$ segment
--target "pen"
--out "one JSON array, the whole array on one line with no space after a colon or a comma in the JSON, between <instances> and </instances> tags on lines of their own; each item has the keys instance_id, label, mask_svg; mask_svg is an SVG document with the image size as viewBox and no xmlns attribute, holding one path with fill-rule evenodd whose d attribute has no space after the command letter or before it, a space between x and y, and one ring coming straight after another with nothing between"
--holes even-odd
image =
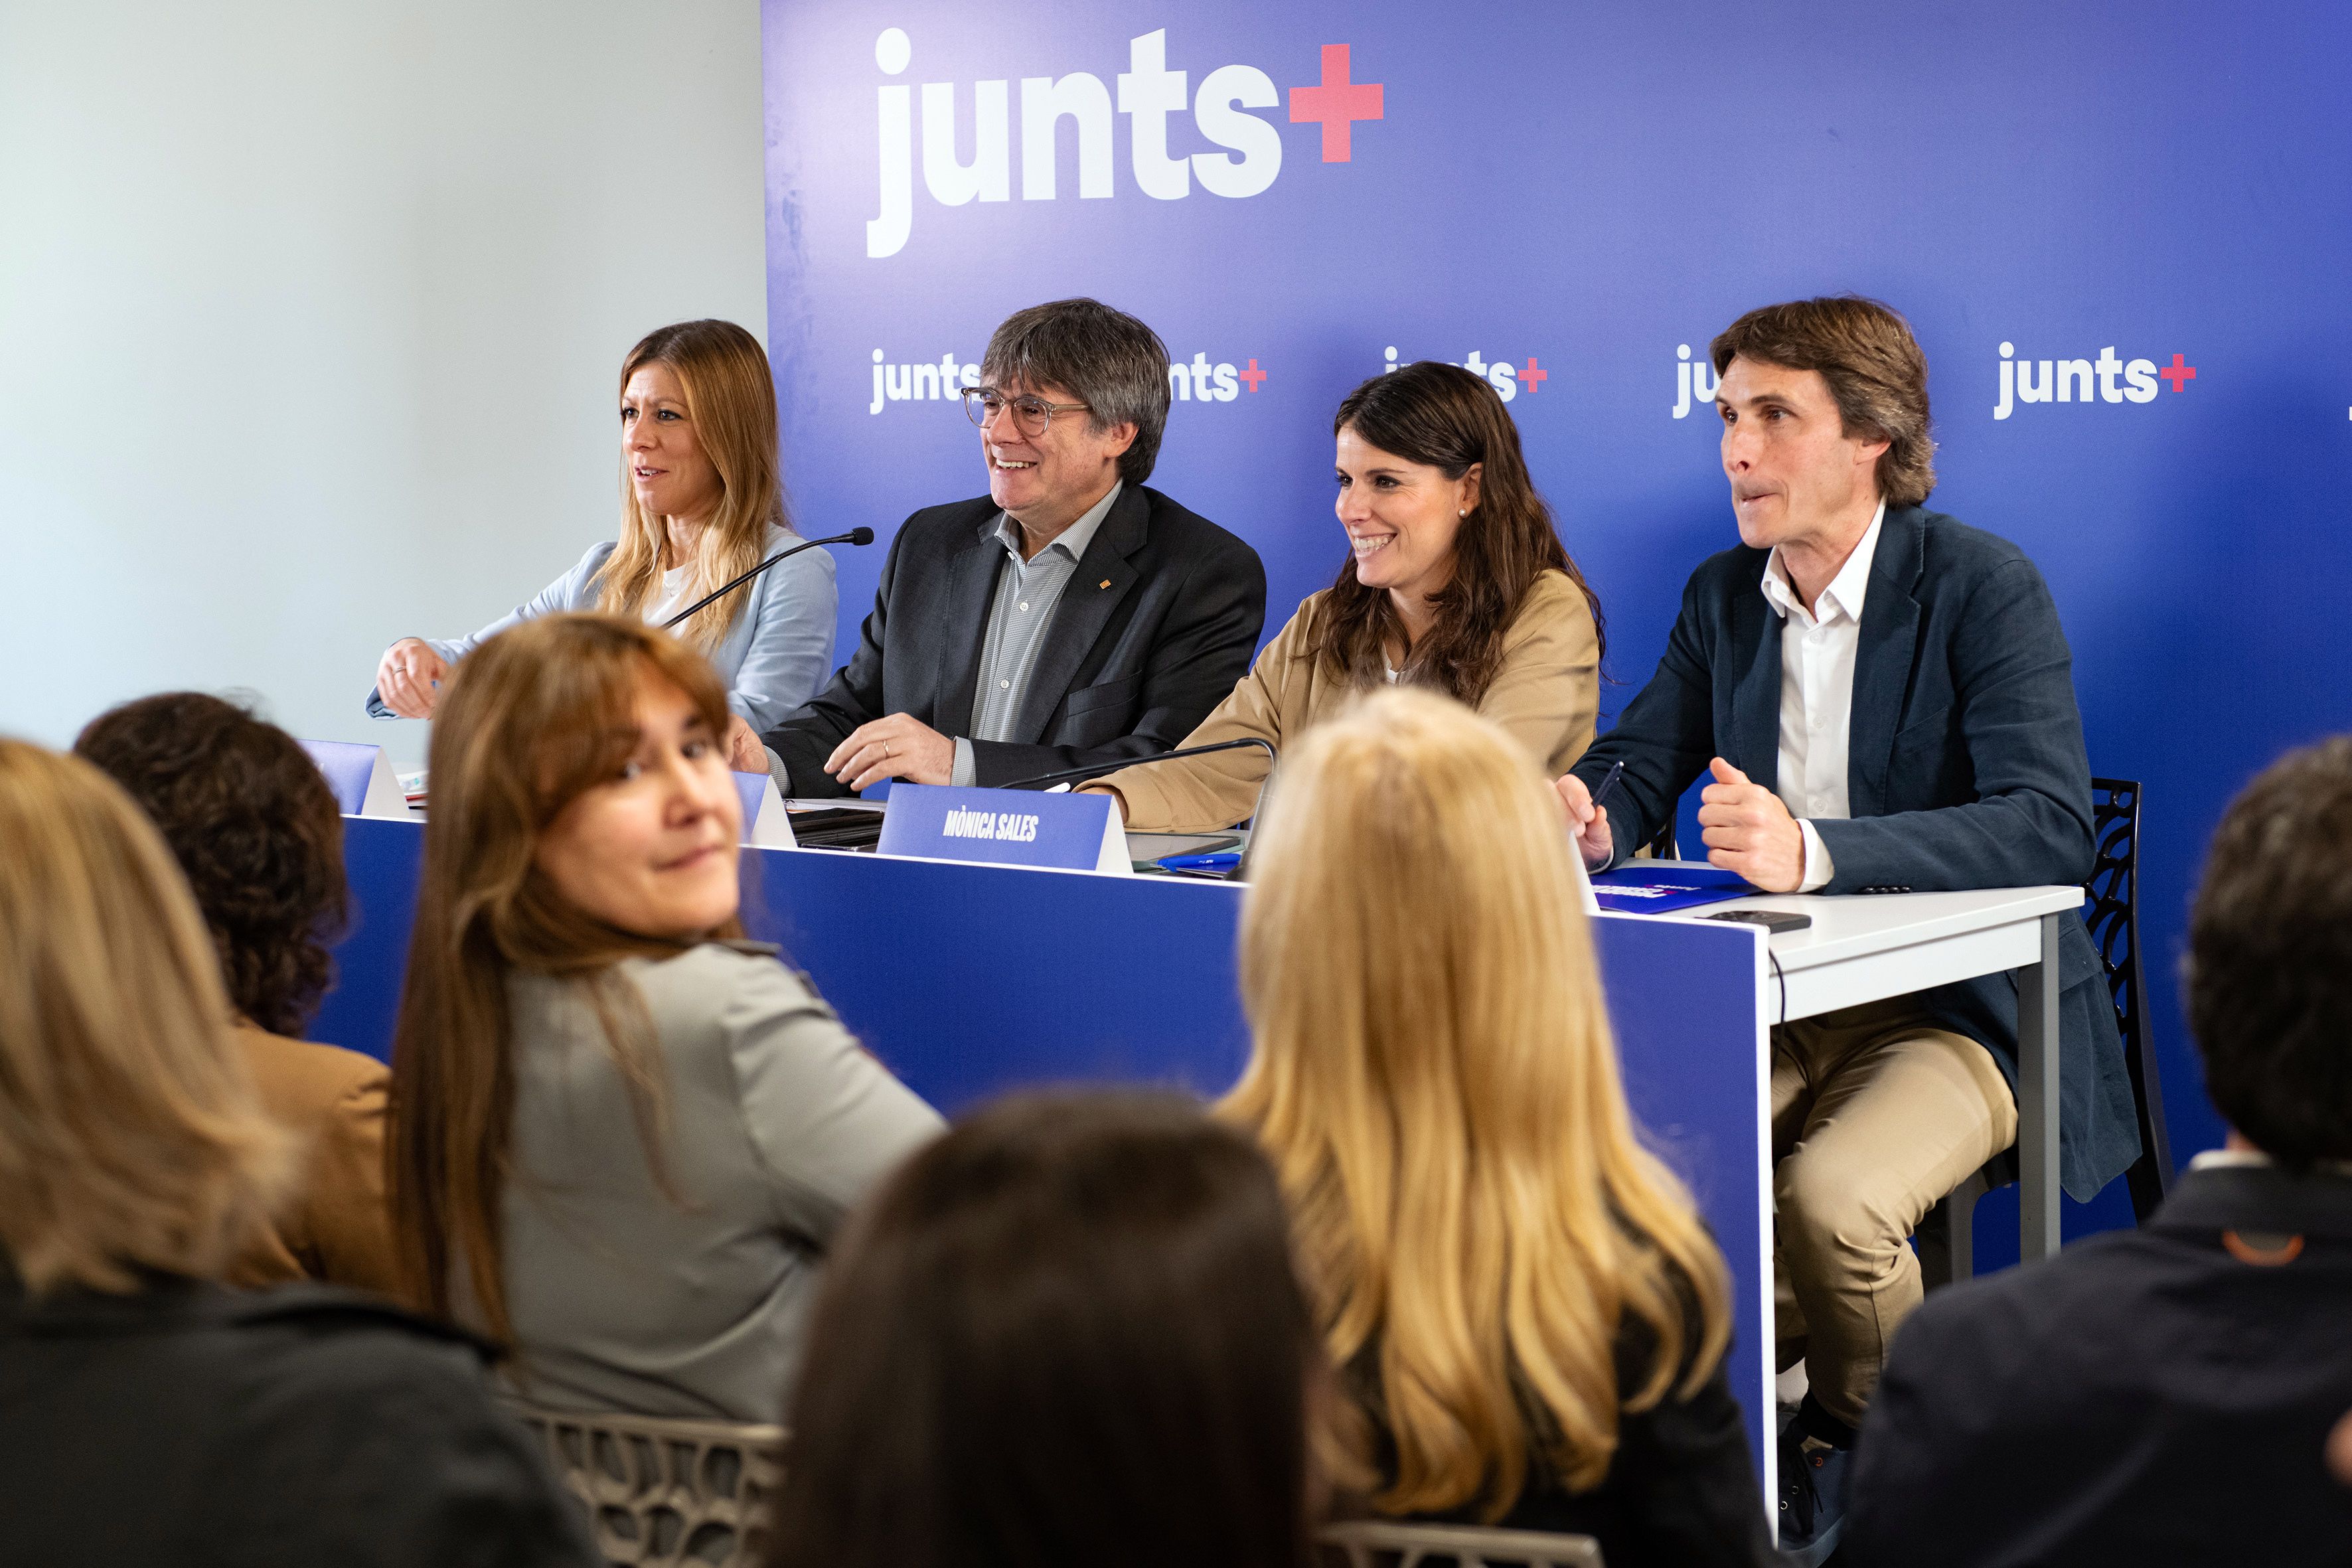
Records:
<instances>
[{"instance_id":1,"label":"pen","mask_svg":"<svg viewBox=\"0 0 2352 1568\"><path fill-rule=\"evenodd\" d=\"M1591 797L1592 805L1598 810L1605 807L1609 798L1619 784L1624 769L1624 764L1622 760L1612 763L1610 769L1597 788L1592 791Z\"/></svg>"}]
</instances>

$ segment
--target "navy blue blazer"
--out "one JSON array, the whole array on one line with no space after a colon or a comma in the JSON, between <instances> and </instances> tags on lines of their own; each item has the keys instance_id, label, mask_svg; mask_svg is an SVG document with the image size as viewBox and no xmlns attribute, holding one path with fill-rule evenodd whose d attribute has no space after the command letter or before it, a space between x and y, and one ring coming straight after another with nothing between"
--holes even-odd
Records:
<instances>
[{"instance_id":1,"label":"navy blue blazer","mask_svg":"<svg viewBox=\"0 0 2352 1568\"><path fill-rule=\"evenodd\" d=\"M1861 1568L1978 1568L2004 1564L2261 1564L2267 1568L2343 1563L2352 1557L2352 1491L2326 1473L2321 1458L2329 1429L2352 1405L2352 1335L2346 1332L2352 1286L2352 1176L2254 1166L2190 1170L2147 1227L2085 1237L2057 1257L1932 1293L1901 1328L1857 1446L1842 1557Z\"/></svg>"},{"instance_id":2,"label":"navy blue blazer","mask_svg":"<svg viewBox=\"0 0 2352 1568\"><path fill-rule=\"evenodd\" d=\"M2089 769L2071 676L2071 654L2043 577L2017 546L1937 512L1889 506L1883 521L1863 612L1850 717L1849 820L1813 820L1835 871L1822 893L1901 892L2081 883L2095 859ZM1610 821L1619 860L1656 835L1686 789L1718 754L1766 788L1777 788L1782 625L1759 586L1769 552L1739 545L1707 558L1692 574L1658 671L1572 770L1591 788L1617 760L1626 766ZM2102 964L2081 921L2065 921L2060 943L2061 1176L2066 1192L2085 1201L2138 1157L2139 1142L2128 1074ZM1929 1017L1987 1046L2015 1088L2018 998L2013 974L1994 974L1929 989L1916 997Z\"/></svg>"},{"instance_id":3,"label":"navy blue blazer","mask_svg":"<svg viewBox=\"0 0 2352 1568\"><path fill-rule=\"evenodd\" d=\"M1152 489L1129 483L1105 516L1054 612L1014 721L1015 740L972 742L976 784L996 787L1048 772L1131 759L1178 747L1247 673L1265 619L1265 580L1261 560L1247 543ZM761 737L785 763L795 795L845 795L846 786L822 770L827 756L861 724L901 710L948 737L970 734L980 661L1004 550L993 538L1000 509L985 496L914 512L894 538L857 649L822 690Z\"/></svg>"}]
</instances>

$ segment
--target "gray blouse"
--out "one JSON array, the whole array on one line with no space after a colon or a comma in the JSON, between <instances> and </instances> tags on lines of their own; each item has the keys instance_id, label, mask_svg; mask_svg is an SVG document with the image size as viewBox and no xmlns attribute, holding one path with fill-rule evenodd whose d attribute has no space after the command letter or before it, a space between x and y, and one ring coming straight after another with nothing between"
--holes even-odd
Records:
<instances>
[{"instance_id":1,"label":"gray blouse","mask_svg":"<svg viewBox=\"0 0 2352 1568\"><path fill-rule=\"evenodd\" d=\"M520 973L509 980L517 1071L512 1171L503 1205L505 1279L518 1354L508 1372L526 1399L552 1406L760 1422L781 1422L797 1364L820 1260L846 1212L906 1155L940 1131L940 1117L866 1054L813 989L760 944L709 942L668 960L625 959L618 969L643 994L668 1083L667 1172L683 1205L663 1193L644 1152L622 1079L583 982Z\"/></svg>"}]
</instances>

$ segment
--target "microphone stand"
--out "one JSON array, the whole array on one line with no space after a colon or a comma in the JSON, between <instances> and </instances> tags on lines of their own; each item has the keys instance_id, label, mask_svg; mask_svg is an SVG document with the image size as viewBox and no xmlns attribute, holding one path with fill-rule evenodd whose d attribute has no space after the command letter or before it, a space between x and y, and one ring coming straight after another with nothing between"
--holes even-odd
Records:
<instances>
[{"instance_id":1,"label":"microphone stand","mask_svg":"<svg viewBox=\"0 0 2352 1568\"><path fill-rule=\"evenodd\" d=\"M1131 767L1255 746L1265 750L1270 759L1267 779L1261 784L1250 820L1254 821L1263 811L1265 801L1272 783L1277 754L1273 744L1262 737L1250 736L1226 742L1177 750L1160 754L1046 773L999 787L1016 788L1068 782L1081 782ZM1247 880L1255 837L1253 832L1230 879L1238 881Z\"/></svg>"},{"instance_id":2,"label":"microphone stand","mask_svg":"<svg viewBox=\"0 0 2352 1568\"><path fill-rule=\"evenodd\" d=\"M1249 736L1231 741L1166 752L1161 753L1064 770L1029 777L995 787L1016 789L1069 782L1081 782L1132 767L1255 746L1265 750L1271 765L1276 755L1275 746L1262 737Z\"/></svg>"},{"instance_id":3,"label":"microphone stand","mask_svg":"<svg viewBox=\"0 0 2352 1568\"><path fill-rule=\"evenodd\" d=\"M859 527L843 534L824 539L806 541L783 550L735 578L661 624L660 630L670 630L700 610L791 556L816 546L841 543L862 546L872 542L876 535L871 528Z\"/></svg>"}]
</instances>

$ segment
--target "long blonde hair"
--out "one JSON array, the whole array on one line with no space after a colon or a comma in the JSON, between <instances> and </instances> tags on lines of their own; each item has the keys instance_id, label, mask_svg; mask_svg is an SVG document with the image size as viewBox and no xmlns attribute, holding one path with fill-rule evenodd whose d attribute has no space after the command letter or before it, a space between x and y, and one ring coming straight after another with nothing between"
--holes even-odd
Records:
<instances>
[{"instance_id":1,"label":"long blonde hair","mask_svg":"<svg viewBox=\"0 0 2352 1568\"><path fill-rule=\"evenodd\" d=\"M1511 1507L1538 1459L1572 1490L1599 1484L1617 1447L1619 1414L1702 1385L1727 1346L1727 1270L1678 1181L1635 1140L1559 809L1529 758L1498 730L1445 697L1402 689L1377 694L1313 731L1291 755L1260 837L1242 929L1242 986L1255 1047L1223 1112L1255 1131L1276 1164L1332 1356L1363 1414L1393 1441L1392 1464L1378 1464L1360 1431L1357 1452L1373 1472L1391 1471L1374 1506L1399 1514L1479 1504L1491 1519ZM1616 1374L1619 1330L1627 1312L1645 1330L1646 1363L1622 1389Z\"/></svg>"},{"instance_id":2,"label":"long blonde hair","mask_svg":"<svg viewBox=\"0 0 2352 1568\"><path fill-rule=\"evenodd\" d=\"M516 1082L507 980L517 970L582 980L621 1075L639 1136L656 1183L676 1198L663 1158L667 1092L642 998L612 967L625 956L669 956L689 946L617 931L566 902L534 860L540 838L569 803L620 769L636 744L633 710L639 681L651 677L677 686L716 735L725 731L725 689L701 656L636 620L594 614L558 614L529 621L485 642L457 668L435 718L429 762L434 785L409 954L395 1032L387 1168L394 1237L409 1303L441 1317L452 1316L453 1265L460 1265L488 1338L504 1344L513 1338L503 1281L500 1215L509 1170ZM732 918L712 934L740 936Z\"/></svg>"},{"instance_id":3,"label":"long blonde hair","mask_svg":"<svg viewBox=\"0 0 2352 1568\"><path fill-rule=\"evenodd\" d=\"M688 603L759 564L771 526L791 529L781 486L777 415L769 362L757 338L735 323L716 319L666 325L646 335L626 355L619 378L622 395L637 371L655 363L668 366L683 385L691 431L720 477L723 495L689 566ZM621 522L618 544L596 574L599 610L635 617L659 594L666 532L664 519L646 511L636 498L625 449L620 465ZM698 614L681 629L686 638L707 654L716 647L742 613L751 595L734 593Z\"/></svg>"},{"instance_id":4,"label":"long blonde hair","mask_svg":"<svg viewBox=\"0 0 2352 1568\"><path fill-rule=\"evenodd\" d=\"M265 1226L291 1172L287 1135L264 1114L229 1032L232 1014L209 933L168 847L120 787L89 763L0 738L0 1247L29 1292L70 1283L117 1293L139 1289L138 1268L213 1278Z\"/></svg>"}]
</instances>

